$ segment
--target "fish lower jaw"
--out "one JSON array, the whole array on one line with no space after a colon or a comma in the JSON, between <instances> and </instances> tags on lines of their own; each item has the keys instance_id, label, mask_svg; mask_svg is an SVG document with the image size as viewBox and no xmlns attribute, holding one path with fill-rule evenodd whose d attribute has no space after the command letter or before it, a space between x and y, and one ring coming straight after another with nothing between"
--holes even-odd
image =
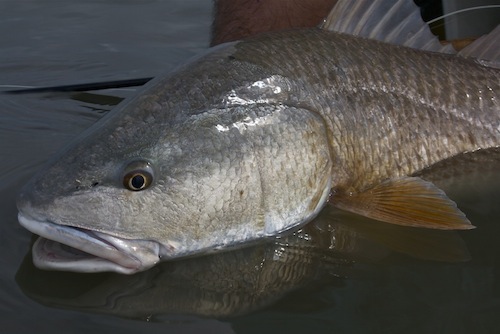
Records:
<instances>
[{"instance_id":1,"label":"fish lower jaw","mask_svg":"<svg viewBox=\"0 0 500 334\"><path fill-rule=\"evenodd\" d=\"M18 216L19 223L31 232L40 236L33 245L32 253L35 266L41 269L50 270L58 270L89 273L102 272L115 272L125 274L131 274L148 269L159 262L160 245L154 241L130 240L116 237L100 232L92 231L74 227L60 225L47 221L41 221L33 219L20 212Z\"/></svg>"},{"instance_id":2,"label":"fish lower jaw","mask_svg":"<svg viewBox=\"0 0 500 334\"><path fill-rule=\"evenodd\" d=\"M125 267L121 265L94 255L82 252L78 254L74 251L76 249L58 242L40 236L34 243L32 251L33 262L36 267L40 269L91 273L100 272L115 272L125 274L132 274L139 271L137 267ZM70 247L74 250L68 250Z\"/></svg>"}]
</instances>

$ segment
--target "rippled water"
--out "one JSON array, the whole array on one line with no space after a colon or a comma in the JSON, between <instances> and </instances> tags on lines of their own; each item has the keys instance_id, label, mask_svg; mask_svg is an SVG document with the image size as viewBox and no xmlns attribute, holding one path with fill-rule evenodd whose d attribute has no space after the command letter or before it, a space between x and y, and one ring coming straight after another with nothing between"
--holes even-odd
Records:
<instances>
[{"instance_id":1,"label":"rippled water","mask_svg":"<svg viewBox=\"0 0 500 334\"><path fill-rule=\"evenodd\" d=\"M363 220L335 211L328 211L304 230L272 242L216 255L166 263L143 273L131 276L111 274L79 274L40 271L32 266L30 256L31 234L18 226L15 193L52 153L101 117L115 103L96 95L62 94L0 95L0 209L2 220L0 227L0 325L1 333L51 333L58 329L68 333L110 332L131 333L189 332L220 333L303 333L307 331L331 333L494 333L500 325L500 220L498 160L485 158L478 162L468 162L459 169L448 166L433 171L430 177L443 186L478 228L467 232L439 232L400 228ZM91 1L25 1L5 0L0 2L0 83L2 91L17 85L52 85L153 76L166 71L207 46L211 19L211 1ZM102 94L124 97L133 94L133 89L98 92Z\"/></svg>"}]
</instances>

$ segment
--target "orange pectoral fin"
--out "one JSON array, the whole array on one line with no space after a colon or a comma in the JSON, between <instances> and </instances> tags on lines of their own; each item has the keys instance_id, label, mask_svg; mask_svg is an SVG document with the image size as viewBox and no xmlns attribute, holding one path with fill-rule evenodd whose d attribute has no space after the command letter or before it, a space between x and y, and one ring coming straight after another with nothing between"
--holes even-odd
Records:
<instances>
[{"instance_id":1,"label":"orange pectoral fin","mask_svg":"<svg viewBox=\"0 0 500 334\"><path fill-rule=\"evenodd\" d=\"M329 202L338 208L377 220L398 225L448 230L462 230L475 228L452 200L448 198L444 192L433 184L417 177L403 177L405 178L390 179L360 193L334 193Z\"/></svg>"}]
</instances>

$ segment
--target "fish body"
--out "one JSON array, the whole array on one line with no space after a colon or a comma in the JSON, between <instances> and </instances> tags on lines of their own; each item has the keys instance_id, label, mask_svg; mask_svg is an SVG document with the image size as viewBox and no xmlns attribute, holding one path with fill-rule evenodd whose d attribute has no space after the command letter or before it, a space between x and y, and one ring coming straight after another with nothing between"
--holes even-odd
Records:
<instances>
[{"instance_id":1,"label":"fish body","mask_svg":"<svg viewBox=\"0 0 500 334\"><path fill-rule=\"evenodd\" d=\"M116 109L82 135L24 188L18 199L20 224L43 237L34 245L34 260L41 268L86 271L110 270L129 273L147 269L161 260L203 253L275 235L311 221L327 203L369 217L398 224L447 228L471 228L470 223L444 193L430 183L412 175L432 165L461 153L500 146L499 70L462 57L418 50L322 29L303 29L261 35L253 38L216 47L170 74L151 83L136 97ZM99 258L62 247L60 243L89 253Z\"/></svg>"}]
</instances>

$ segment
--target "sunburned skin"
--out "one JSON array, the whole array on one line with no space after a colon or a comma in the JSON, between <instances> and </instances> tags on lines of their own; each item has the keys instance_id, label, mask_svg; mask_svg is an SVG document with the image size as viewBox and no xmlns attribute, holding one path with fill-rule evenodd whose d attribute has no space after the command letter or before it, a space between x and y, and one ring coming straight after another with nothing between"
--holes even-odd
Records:
<instances>
[{"instance_id":1,"label":"sunburned skin","mask_svg":"<svg viewBox=\"0 0 500 334\"><path fill-rule=\"evenodd\" d=\"M214 19L212 27L212 37L211 44L212 46L226 42L235 41L261 33L295 28L314 27L319 25L328 14L338 0L268 0L264 1L252 0L216 0L214 3Z\"/></svg>"}]
</instances>

